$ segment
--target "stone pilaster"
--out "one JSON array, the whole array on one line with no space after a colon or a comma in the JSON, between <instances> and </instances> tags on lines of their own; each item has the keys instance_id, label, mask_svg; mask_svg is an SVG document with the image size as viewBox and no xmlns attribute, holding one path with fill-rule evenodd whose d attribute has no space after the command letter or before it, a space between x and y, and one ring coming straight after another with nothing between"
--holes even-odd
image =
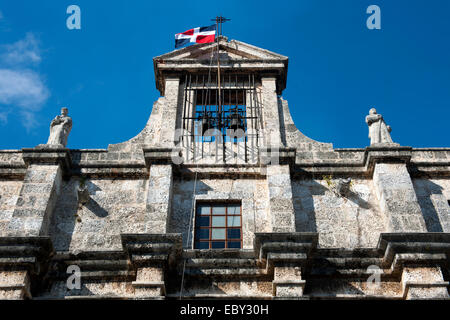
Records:
<instances>
[{"instance_id":1,"label":"stone pilaster","mask_svg":"<svg viewBox=\"0 0 450 320\"><path fill-rule=\"evenodd\" d=\"M273 232L295 232L295 218L292 195L292 191L290 175L290 164L294 163L295 159L295 149L282 147L280 131L280 124L278 108L278 102L276 86L276 78L262 78L262 97L264 117L264 124L265 146L260 148L261 154L260 163L267 164L266 168L272 229Z\"/></svg>"},{"instance_id":2,"label":"stone pilaster","mask_svg":"<svg viewBox=\"0 0 450 320\"><path fill-rule=\"evenodd\" d=\"M449 296L447 288L449 284L448 282L444 281L440 267L420 267L416 268L408 267L404 267L402 275L402 285L404 298L408 300L421 299L449 299Z\"/></svg>"},{"instance_id":3,"label":"stone pilaster","mask_svg":"<svg viewBox=\"0 0 450 320\"><path fill-rule=\"evenodd\" d=\"M270 211L272 227L272 232L295 232L295 217L292 196L291 182L289 165L285 164L281 164L279 165L268 165L266 169L267 175Z\"/></svg>"},{"instance_id":4,"label":"stone pilaster","mask_svg":"<svg viewBox=\"0 0 450 320\"><path fill-rule=\"evenodd\" d=\"M27 298L31 298L30 289L30 282L28 272L24 270L19 271L0 271L0 300L22 300Z\"/></svg>"},{"instance_id":5,"label":"stone pilaster","mask_svg":"<svg viewBox=\"0 0 450 320\"><path fill-rule=\"evenodd\" d=\"M173 189L173 167L172 160L179 156L180 149L164 148L144 148L143 150L146 163L149 168L149 178L147 187L146 208L146 233L163 233L167 232L168 222L170 218Z\"/></svg>"},{"instance_id":6,"label":"stone pilaster","mask_svg":"<svg viewBox=\"0 0 450 320\"><path fill-rule=\"evenodd\" d=\"M278 102L276 86L276 78L272 77L262 78L262 89L261 93L262 99L263 121L264 125L265 144L277 147L281 146L282 144L281 140L280 121L278 109Z\"/></svg>"},{"instance_id":7,"label":"stone pilaster","mask_svg":"<svg viewBox=\"0 0 450 320\"><path fill-rule=\"evenodd\" d=\"M180 78L175 76L171 77L167 77L165 80L165 89L164 96L165 102L163 106L165 108L162 112L163 116L161 120L161 128L160 139L159 144L162 146L171 147L175 145L175 135L177 123L177 115L181 107L181 101L180 97L183 97L180 93L181 88L180 85Z\"/></svg>"},{"instance_id":8,"label":"stone pilaster","mask_svg":"<svg viewBox=\"0 0 450 320\"><path fill-rule=\"evenodd\" d=\"M376 193L379 200L381 210L387 218L390 232L426 232L426 227L410 175L407 168L407 164L410 158L410 148L398 147L386 147L376 148L370 147L369 152L368 161L374 166L373 171L373 181Z\"/></svg>"},{"instance_id":9,"label":"stone pilaster","mask_svg":"<svg viewBox=\"0 0 450 320\"><path fill-rule=\"evenodd\" d=\"M135 293L137 297L141 296L148 297L154 296L156 297L165 295L164 270L163 266L153 266L151 267L146 267L138 268L137 271L136 281L133 281L132 284L135 289Z\"/></svg>"},{"instance_id":10,"label":"stone pilaster","mask_svg":"<svg viewBox=\"0 0 450 320\"><path fill-rule=\"evenodd\" d=\"M303 296L303 292L306 281L302 279L301 268L297 266L286 264L288 265L278 266L274 267L273 294L275 297L288 298L295 298Z\"/></svg>"},{"instance_id":11,"label":"stone pilaster","mask_svg":"<svg viewBox=\"0 0 450 320\"><path fill-rule=\"evenodd\" d=\"M10 221L8 227L8 234L12 236L32 236L47 235L49 224L53 213L57 198L60 192L63 172L70 164L69 154L67 149L56 149L36 148L34 149L23 149L23 156L24 160L27 165L27 169L20 193L18 198Z\"/></svg>"},{"instance_id":12,"label":"stone pilaster","mask_svg":"<svg viewBox=\"0 0 450 320\"><path fill-rule=\"evenodd\" d=\"M158 299L165 295L165 280L164 275L168 268L173 268L175 262L181 256L182 246L181 234L121 234L123 249L127 253L132 268L136 270L136 281L132 282L137 297L143 299Z\"/></svg>"},{"instance_id":13,"label":"stone pilaster","mask_svg":"<svg viewBox=\"0 0 450 320\"><path fill-rule=\"evenodd\" d=\"M171 164L152 164L150 167L150 175L148 181L146 211L147 209L146 220L146 233L163 233L167 232L168 222L170 216L173 190L172 186L173 182L173 169Z\"/></svg>"},{"instance_id":14,"label":"stone pilaster","mask_svg":"<svg viewBox=\"0 0 450 320\"><path fill-rule=\"evenodd\" d=\"M50 238L46 237L16 237L11 236L7 237L0 237L0 300L13 300L32 299L31 288L31 284L39 283L46 272L48 267L48 262L54 251Z\"/></svg>"},{"instance_id":15,"label":"stone pilaster","mask_svg":"<svg viewBox=\"0 0 450 320\"><path fill-rule=\"evenodd\" d=\"M267 263L265 272L274 276L272 283L273 296L282 299L297 299L302 297L306 281L302 279L302 270L304 270L308 260L312 257L317 246L318 240L318 233L298 233L294 232L286 233L280 233L275 232L271 233L256 233L254 247L255 254L261 262Z\"/></svg>"}]
</instances>

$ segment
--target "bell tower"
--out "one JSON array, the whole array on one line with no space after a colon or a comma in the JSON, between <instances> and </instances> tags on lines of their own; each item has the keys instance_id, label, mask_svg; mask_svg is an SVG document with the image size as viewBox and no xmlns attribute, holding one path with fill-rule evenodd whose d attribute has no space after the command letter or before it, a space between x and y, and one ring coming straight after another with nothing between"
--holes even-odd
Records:
<instances>
[{"instance_id":1,"label":"bell tower","mask_svg":"<svg viewBox=\"0 0 450 320\"><path fill-rule=\"evenodd\" d=\"M171 101L172 107L165 117L167 124L161 130L174 130L173 144L182 150L184 163L258 163L260 147L282 145L280 130L279 102L278 97L285 87L288 61L287 57L234 40L229 41L225 36L218 36L217 42L192 46L153 58L157 88L167 101Z\"/></svg>"}]
</instances>

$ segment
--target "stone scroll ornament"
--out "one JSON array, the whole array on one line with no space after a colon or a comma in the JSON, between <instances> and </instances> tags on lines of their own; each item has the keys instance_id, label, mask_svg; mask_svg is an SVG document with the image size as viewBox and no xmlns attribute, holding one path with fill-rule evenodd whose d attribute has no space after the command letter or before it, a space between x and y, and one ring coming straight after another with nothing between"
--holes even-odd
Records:
<instances>
[{"instance_id":1,"label":"stone scroll ornament","mask_svg":"<svg viewBox=\"0 0 450 320\"><path fill-rule=\"evenodd\" d=\"M379 144L394 144L391 138L390 134L391 130L392 130L390 126L386 125L386 124L381 114L377 114L376 108L371 108L368 115L366 117L366 122L369 127L369 137L371 141L370 145Z\"/></svg>"},{"instance_id":2,"label":"stone scroll ornament","mask_svg":"<svg viewBox=\"0 0 450 320\"><path fill-rule=\"evenodd\" d=\"M72 119L68 115L68 108L61 108L61 115L56 116L52 121L50 125L50 134L48 140L47 145L61 145L65 147L67 143L68 136L71 130L72 126Z\"/></svg>"}]
</instances>

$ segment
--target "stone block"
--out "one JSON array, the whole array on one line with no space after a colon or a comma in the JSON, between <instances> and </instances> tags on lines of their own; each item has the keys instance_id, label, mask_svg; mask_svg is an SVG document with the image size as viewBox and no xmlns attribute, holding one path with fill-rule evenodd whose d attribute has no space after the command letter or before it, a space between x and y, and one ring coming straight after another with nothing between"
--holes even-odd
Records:
<instances>
[{"instance_id":1,"label":"stone block","mask_svg":"<svg viewBox=\"0 0 450 320\"><path fill-rule=\"evenodd\" d=\"M425 231L426 227L418 201L415 193L413 184L405 164L397 163L376 163L374 173L373 180L376 192L380 202L380 207L388 219L391 231Z\"/></svg>"}]
</instances>

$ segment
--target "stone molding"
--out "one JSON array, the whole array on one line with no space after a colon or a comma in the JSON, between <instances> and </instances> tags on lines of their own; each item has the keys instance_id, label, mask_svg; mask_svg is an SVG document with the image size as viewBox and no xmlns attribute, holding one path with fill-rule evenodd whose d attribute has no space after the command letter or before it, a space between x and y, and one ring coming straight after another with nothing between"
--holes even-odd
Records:
<instances>
[{"instance_id":1,"label":"stone molding","mask_svg":"<svg viewBox=\"0 0 450 320\"><path fill-rule=\"evenodd\" d=\"M291 148L271 146L265 147L260 147L260 163L263 165L271 165L272 159L279 162L274 164L289 164L293 165L295 163L296 155L296 148Z\"/></svg>"},{"instance_id":2,"label":"stone molding","mask_svg":"<svg viewBox=\"0 0 450 320\"><path fill-rule=\"evenodd\" d=\"M144 154L145 162L148 168L152 164L174 164L173 159L181 156L181 149L177 148L163 148L165 147L158 148L152 147L154 148L144 148L143 150Z\"/></svg>"},{"instance_id":3,"label":"stone molding","mask_svg":"<svg viewBox=\"0 0 450 320\"><path fill-rule=\"evenodd\" d=\"M265 261L266 265L265 268L270 273L275 265L290 264L294 263L300 266L305 266L307 261L311 258L314 251L318 243L318 233L307 233L291 232L281 233L276 232L272 233L255 233L254 249L255 255L260 261Z\"/></svg>"},{"instance_id":4,"label":"stone molding","mask_svg":"<svg viewBox=\"0 0 450 320\"><path fill-rule=\"evenodd\" d=\"M76 265L80 267L81 274L81 278L88 281L95 280L111 280L132 281L136 276L135 270L129 270L128 257L124 251L94 251L90 252L56 252L52 259L53 267L50 275L52 279L64 281L67 279L68 275L66 271L69 265Z\"/></svg>"},{"instance_id":5,"label":"stone molding","mask_svg":"<svg viewBox=\"0 0 450 320\"><path fill-rule=\"evenodd\" d=\"M365 165L368 171L372 172L374 168L376 163L402 163L409 164L411 159L411 155L412 147L402 147L391 144L380 144L372 146L366 148L367 153Z\"/></svg>"},{"instance_id":6,"label":"stone molding","mask_svg":"<svg viewBox=\"0 0 450 320\"><path fill-rule=\"evenodd\" d=\"M54 252L53 246L50 237L37 236L35 237L0 237L0 268L3 270L12 270L16 271L21 270L26 270L31 272L31 274L39 274L43 272L44 266L52 256Z\"/></svg>"},{"instance_id":7,"label":"stone molding","mask_svg":"<svg viewBox=\"0 0 450 320\"><path fill-rule=\"evenodd\" d=\"M311 276L322 278L338 276L342 279L358 279L363 282L372 274L366 270L369 265L376 265L382 270L381 281L400 281L405 268L448 268L450 249L450 233L381 233L377 248L348 250L342 249L318 249L318 233L255 233L254 250L204 250L182 249L181 234L121 234L123 251L59 252L54 255L52 243L48 237L0 237L0 270L15 271L24 270L29 272L31 285L38 286L49 279L64 281L67 277L65 271L68 265L78 265L82 271L82 278L86 281L124 281L129 283L146 298L161 298L166 295L167 279L136 278L136 273L147 268L155 268L162 275L169 270L181 272L181 267L185 260L185 276L192 278L225 279L272 279L274 297L287 292L287 298L309 298L303 295L303 288ZM448 281L438 280L432 282L422 281L404 281L403 286L403 298L407 296L409 288L448 288ZM273 278L276 267L293 271L299 269L298 277ZM16 288L20 284L10 284L7 289ZM320 266L324 260L328 263L326 268ZM47 270L54 270L45 278ZM288 292L301 293L298 297ZM49 269L49 262L55 266Z\"/></svg>"},{"instance_id":8,"label":"stone molding","mask_svg":"<svg viewBox=\"0 0 450 320\"><path fill-rule=\"evenodd\" d=\"M6 283L0 283L0 299L19 299L32 298L31 288L38 286L41 283L48 269L51 258L54 252L51 240L47 237L0 237L0 273L9 274L6 279Z\"/></svg>"},{"instance_id":9,"label":"stone molding","mask_svg":"<svg viewBox=\"0 0 450 320\"><path fill-rule=\"evenodd\" d=\"M150 266L156 265L161 266L167 263L171 264L181 256L182 246L182 241L181 234L169 233L164 234L121 234L121 239L124 250L127 254L130 261L133 267Z\"/></svg>"},{"instance_id":10,"label":"stone molding","mask_svg":"<svg viewBox=\"0 0 450 320\"><path fill-rule=\"evenodd\" d=\"M379 252L383 253L382 267L386 268L388 267L394 272L399 270L402 266L407 265L420 266L424 267L439 264L445 267L450 257L450 233L428 233L381 233L377 248Z\"/></svg>"},{"instance_id":11,"label":"stone molding","mask_svg":"<svg viewBox=\"0 0 450 320\"><path fill-rule=\"evenodd\" d=\"M277 77L277 85L280 95L286 86L288 63L288 57L236 40L232 40L222 37L219 41L219 47L220 51L234 56L227 59L220 58L220 62L222 70L236 70L240 72L243 70L255 71L264 70L265 74L271 73L273 77ZM199 44L170 52L153 58L154 69L157 89L162 93L164 92L165 77L177 73L182 73L188 70L192 72L207 71L210 66L210 58L201 59L204 54L209 56L212 48L217 46L217 42L213 43Z\"/></svg>"},{"instance_id":12,"label":"stone molding","mask_svg":"<svg viewBox=\"0 0 450 320\"><path fill-rule=\"evenodd\" d=\"M375 161L388 161L389 157L396 157L406 163L412 176L450 176L450 148L411 148L409 153L409 147L403 147L395 153L391 148L387 148L388 155L384 156L384 149L376 146L362 149L335 149L331 152L311 150L307 152L292 148L280 149L280 161L292 163L293 176L315 176L319 177L323 175L358 176L370 176ZM148 174L143 154L141 161L134 156L130 158L128 153L116 153L105 150L91 149L82 150L72 149L63 149L63 153L69 150L69 156L62 154L59 160L54 158L46 159L51 163L56 163L60 160L71 169L66 174L73 175L85 175L91 177L114 177L145 178ZM45 152L36 151L25 147L25 151L32 150L31 153L15 150L7 151L0 151L0 178L19 179L24 177L27 165L22 161L8 161L9 157L22 160L22 154L31 161L38 161L40 157L45 164ZM147 169L151 162L170 162L170 153L169 148L149 148ZM220 175L220 169L224 164L180 164L184 168L200 168L204 175L209 173ZM246 164L226 164L229 167L238 170L251 170L256 165ZM289 153L295 150L295 164ZM180 170L181 174L189 174L190 170ZM261 155L271 155L261 148ZM255 175L254 171L249 173L251 175ZM171 150L177 152L176 148Z\"/></svg>"},{"instance_id":13,"label":"stone molding","mask_svg":"<svg viewBox=\"0 0 450 320\"><path fill-rule=\"evenodd\" d=\"M63 172L67 173L71 169L72 165L72 161L69 149L63 148L52 148L43 146L45 147L27 148L22 148L22 156L25 163L28 166L32 164L53 165L61 165Z\"/></svg>"}]
</instances>

